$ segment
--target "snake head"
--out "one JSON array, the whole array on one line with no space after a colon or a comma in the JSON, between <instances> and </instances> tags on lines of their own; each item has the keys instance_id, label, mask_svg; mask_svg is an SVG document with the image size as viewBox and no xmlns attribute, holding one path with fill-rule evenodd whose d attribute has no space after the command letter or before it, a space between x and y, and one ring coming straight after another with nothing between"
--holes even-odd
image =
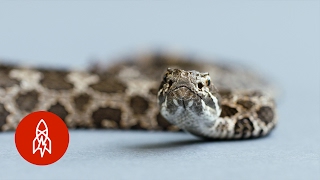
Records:
<instances>
[{"instance_id":1,"label":"snake head","mask_svg":"<svg viewBox=\"0 0 320 180\"><path fill-rule=\"evenodd\" d=\"M179 126L179 123L182 127L181 128L188 126L188 124L193 125L198 124L194 121L202 120L207 121L211 121L216 119L220 115L221 111L218 100L219 96L215 87L210 78L209 73L201 73L195 70L189 71L184 71L186 70L168 68L164 74L162 80L158 93L158 102L160 106L160 110L162 115L170 122Z\"/></svg>"}]
</instances>

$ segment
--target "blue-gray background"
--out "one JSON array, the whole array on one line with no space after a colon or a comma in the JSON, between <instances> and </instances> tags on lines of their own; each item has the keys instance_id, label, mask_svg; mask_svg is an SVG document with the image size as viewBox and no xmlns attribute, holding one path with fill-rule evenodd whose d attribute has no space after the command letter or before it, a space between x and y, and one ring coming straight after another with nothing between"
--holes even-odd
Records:
<instances>
[{"instance_id":1,"label":"blue-gray background","mask_svg":"<svg viewBox=\"0 0 320 180\"><path fill-rule=\"evenodd\" d=\"M0 179L80 179L227 179L320 179L320 162L319 157L320 149L319 124L320 78L320 1L217 1L208 2L164 1L125 1L121 2L113 1L78 2L74 1L60 2L20 1L16 2L0 1L0 58L20 64L75 68L81 69L87 65L90 59L112 59L121 55L161 48L175 52L194 54L205 57L223 57L247 64L266 73L277 82L283 91L279 105L279 125L271 135L266 138L246 141L202 142L188 134L160 132L82 131L71 131L69 149L61 160L51 166L41 167L32 165L22 159L16 151L13 140L14 133L0 133Z\"/></svg>"}]
</instances>

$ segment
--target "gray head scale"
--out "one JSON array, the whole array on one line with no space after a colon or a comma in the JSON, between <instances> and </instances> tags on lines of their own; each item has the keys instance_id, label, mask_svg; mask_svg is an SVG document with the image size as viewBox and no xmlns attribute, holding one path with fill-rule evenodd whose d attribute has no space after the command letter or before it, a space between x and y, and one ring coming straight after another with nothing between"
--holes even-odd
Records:
<instances>
[{"instance_id":1,"label":"gray head scale","mask_svg":"<svg viewBox=\"0 0 320 180\"><path fill-rule=\"evenodd\" d=\"M167 119L171 123L178 126L178 127L197 135L202 135L198 133L204 128L210 127L214 124L216 119L220 116L221 110L219 103L219 94L210 79L209 73L201 73L197 71L186 71L178 69L174 69L168 68L163 77L158 94L158 102L160 106L160 111L163 117Z\"/></svg>"}]
</instances>

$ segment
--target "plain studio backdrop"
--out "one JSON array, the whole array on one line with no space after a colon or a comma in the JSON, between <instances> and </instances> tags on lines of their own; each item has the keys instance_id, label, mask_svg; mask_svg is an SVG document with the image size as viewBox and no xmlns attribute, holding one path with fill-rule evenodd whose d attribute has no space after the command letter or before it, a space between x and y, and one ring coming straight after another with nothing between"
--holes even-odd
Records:
<instances>
[{"instance_id":1,"label":"plain studio backdrop","mask_svg":"<svg viewBox=\"0 0 320 180\"><path fill-rule=\"evenodd\" d=\"M202 142L187 134L182 133L127 131L71 131L69 148L63 158L53 165L42 167L32 165L22 159L16 150L13 139L14 132L0 133L0 179L44 179L48 178L85 179L227 179L320 179L320 164L319 159L320 145L319 128L320 74L320 1L214 1L210 2L162 1L65 1L20 1L14 2L0 1L0 60L23 65L85 69L91 59L107 61L126 55L143 51L159 49L210 58L220 57L251 66L267 75L278 84L282 91L278 105L279 125L269 137L246 141Z\"/></svg>"}]
</instances>

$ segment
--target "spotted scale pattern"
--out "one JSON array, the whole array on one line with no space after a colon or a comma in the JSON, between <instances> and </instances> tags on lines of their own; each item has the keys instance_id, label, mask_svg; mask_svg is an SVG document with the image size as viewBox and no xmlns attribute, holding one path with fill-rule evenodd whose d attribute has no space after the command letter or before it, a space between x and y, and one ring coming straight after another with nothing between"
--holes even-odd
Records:
<instances>
[{"instance_id":1,"label":"spotted scale pattern","mask_svg":"<svg viewBox=\"0 0 320 180\"><path fill-rule=\"evenodd\" d=\"M124 59L114 65L106 67L99 65L86 71L71 71L65 70L21 67L14 65L0 64L0 131L15 130L20 120L28 113L39 110L47 110L55 113L63 119L69 128L89 128L122 129L167 130L178 131L178 127L170 123L160 114L157 99L158 92L161 85L164 71L169 67L191 70L197 70L201 72L209 72L211 79L215 84L220 93L221 116L213 128L216 138L245 138L267 135L276 123L275 103L272 97L259 93L251 93L255 90L269 92L269 85L260 77L246 70L217 63L200 63L198 59L180 56L159 54L147 54L136 58Z\"/></svg>"}]
</instances>

